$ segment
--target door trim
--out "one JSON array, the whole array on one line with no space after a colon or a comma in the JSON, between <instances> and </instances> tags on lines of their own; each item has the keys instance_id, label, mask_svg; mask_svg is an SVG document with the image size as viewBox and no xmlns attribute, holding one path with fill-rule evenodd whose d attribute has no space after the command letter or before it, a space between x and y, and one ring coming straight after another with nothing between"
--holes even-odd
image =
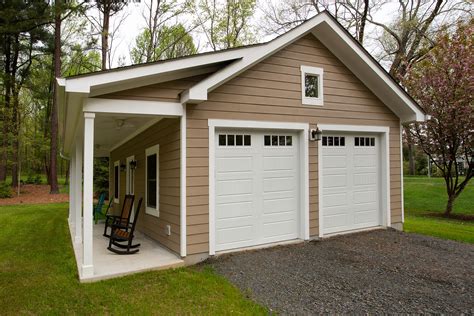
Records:
<instances>
[{"instance_id":1,"label":"door trim","mask_svg":"<svg viewBox=\"0 0 474 316\"><path fill-rule=\"evenodd\" d=\"M255 129L261 130L266 129L288 130L297 131L300 144L299 149L300 163L300 200L301 210L299 228L298 234L300 239L309 240L309 162L308 139L309 123L303 123L278 122L260 121L230 120L208 119L209 135L209 255L215 255L215 136L216 128L232 128Z\"/></svg>"},{"instance_id":2,"label":"door trim","mask_svg":"<svg viewBox=\"0 0 474 316\"><path fill-rule=\"evenodd\" d=\"M134 160L135 160L135 156L133 155L126 158L125 183L126 182L125 194L135 194L135 171L130 168L130 162ZM132 209L132 210L130 218L132 222L134 219L134 206L133 204ZM130 179L131 174L132 175L133 175L132 179Z\"/></svg>"},{"instance_id":3,"label":"door trim","mask_svg":"<svg viewBox=\"0 0 474 316\"><path fill-rule=\"evenodd\" d=\"M380 136L381 150L381 187L382 221L382 226L387 227L391 226L390 192L390 157L389 138L390 128L383 126L348 125L324 124L318 124L318 128L323 132L361 132L376 133ZM324 237L323 230L324 225L323 210L324 200L323 202L322 185L322 172L323 168L322 149L323 151L322 141L318 141L318 186L319 208L318 212L319 224L319 238Z\"/></svg>"}]
</instances>

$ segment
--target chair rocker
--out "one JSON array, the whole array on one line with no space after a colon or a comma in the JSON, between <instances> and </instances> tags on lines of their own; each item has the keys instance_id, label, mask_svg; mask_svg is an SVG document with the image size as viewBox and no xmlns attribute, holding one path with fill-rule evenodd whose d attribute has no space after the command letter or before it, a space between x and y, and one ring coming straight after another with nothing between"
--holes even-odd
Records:
<instances>
[{"instance_id":1,"label":"chair rocker","mask_svg":"<svg viewBox=\"0 0 474 316\"><path fill-rule=\"evenodd\" d=\"M135 195L125 195L125 197L122 206L121 214L119 215L107 214L106 216L103 236L106 237L111 237L109 236L111 235L107 234L107 229L113 225L113 224L128 225L130 221L130 219L132 212Z\"/></svg>"},{"instance_id":2,"label":"chair rocker","mask_svg":"<svg viewBox=\"0 0 474 316\"><path fill-rule=\"evenodd\" d=\"M117 254L123 255L134 254L138 252L140 244L132 244L134 236L134 233L140 210L143 199L144 198L140 198L137 207L132 225L128 223L125 225L117 223L112 224L112 230L109 242L108 250ZM121 249L113 248L113 246Z\"/></svg>"}]
</instances>

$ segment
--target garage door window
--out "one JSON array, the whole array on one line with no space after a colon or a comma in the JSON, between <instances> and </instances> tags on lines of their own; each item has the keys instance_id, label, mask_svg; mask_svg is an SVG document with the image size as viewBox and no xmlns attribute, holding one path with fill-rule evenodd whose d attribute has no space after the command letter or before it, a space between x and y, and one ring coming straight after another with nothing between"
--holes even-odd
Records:
<instances>
[{"instance_id":1,"label":"garage door window","mask_svg":"<svg viewBox=\"0 0 474 316\"><path fill-rule=\"evenodd\" d=\"M354 139L354 143L356 147L374 147L375 145L375 137L355 137Z\"/></svg>"},{"instance_id":2,"label":"garage door window","mask_svg":"<svg viewBox=\"0 0 474 316\"><path fill-rule=\"evenodd\" d=\"M326 147L344 147L345 145L345 137L343 136L323 136L322 141L322 145Z\"/></svg>"},{"instance_id":3,"label":"garage door window","mask_svg":"<svg viewBox=\"0 0 474 316\"><path fill-rule=\"evenodd\" d=\"M239 134L219 134L218 138L219 142L219 146L226 147L232 147L251 146L251 135Z\"/></svg>"},{"instance_id":4,"label":"garage door window","mask_svg":"<svg viewBox=\"0 0 474 316\"><path fill-rule=\"evenodd\" d=\"M264 145L270 147L288 147L293 145L292 139L292 135L264 135Z\"/></svg>"}]
</instances>

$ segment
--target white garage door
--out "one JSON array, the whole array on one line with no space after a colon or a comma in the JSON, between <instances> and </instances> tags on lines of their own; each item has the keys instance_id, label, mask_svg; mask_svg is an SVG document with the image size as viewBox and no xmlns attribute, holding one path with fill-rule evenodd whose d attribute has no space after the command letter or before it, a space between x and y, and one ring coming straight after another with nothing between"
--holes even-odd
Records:
<instances>
[{"instance_id":1,"label":"white garage door","mask_svg":"<svg viewBox=\"0 0 474 316\"><path fill-rule=\"evenodd\" d=\"M299 206L299 162L297 134L289 132L278 132L274 131L260 132L240 130L240 131L216 131L215 184L215 249L218 251L294 239L298 238Z\"/></svg>"},{"instance_id":2,"label":"white garage door","mask_svg":"<svg viewBox=\"0 0 474 316\"><path fill-rule=\"evenodd\" d=\"M322 145L322 163L323 167L322 190L323 234L328 234L373 227L381 225L380 181L380 138L374 135L340 134L323 134Z\"/></svg>"}]
</instances>

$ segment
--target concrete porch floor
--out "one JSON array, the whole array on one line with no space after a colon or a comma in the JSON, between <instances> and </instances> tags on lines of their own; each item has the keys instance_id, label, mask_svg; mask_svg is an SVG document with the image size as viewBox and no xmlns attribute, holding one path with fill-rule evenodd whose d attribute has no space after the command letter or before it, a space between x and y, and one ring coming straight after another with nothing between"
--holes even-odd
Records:
<instances>
[{"instance_id":1,"label":"concrete porch floor","mask_svg":"<svg viewBox=\"0 0 474 316\"><path fill-rule=\"evenodd\" d=\"M135 239L134 243L140 243L139 252L132 255L120 255L110 252L107 248L109 240L103 236L104 224L100 223L93 225L93 253L94 275L86 278L81 275L82 253L82 243L75 243L73 238L74 234L74 227L70 224L70 229L79 275L80 282L92 282L145 271L155 270L159 270L184 266L184 261L175 254L161 245L157 242L149 238L142 233L137 231L135 235Z\"/></svg>"}]
</instances>

